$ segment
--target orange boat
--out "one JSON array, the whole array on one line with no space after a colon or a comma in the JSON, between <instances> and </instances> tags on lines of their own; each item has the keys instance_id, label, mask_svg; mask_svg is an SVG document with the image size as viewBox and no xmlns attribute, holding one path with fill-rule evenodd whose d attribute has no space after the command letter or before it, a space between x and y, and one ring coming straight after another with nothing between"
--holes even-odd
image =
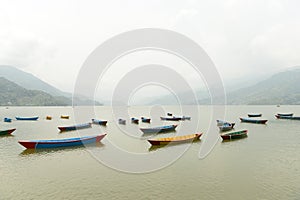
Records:
<instances>
[{"instance_id":1,"label":"orange boat","mask_svg":"<svg viewBox=\"0 0 300 200\"><path fill-rule=\"evenodd\" d=\"M182 136L170 137L164 138L150 139L147 141L153 145L165 145L171 143L173 144L178 143L191 142L195 140L198 140L203 133L198 133L194 134L186 135Z\"/></svg>"}]
</instances>

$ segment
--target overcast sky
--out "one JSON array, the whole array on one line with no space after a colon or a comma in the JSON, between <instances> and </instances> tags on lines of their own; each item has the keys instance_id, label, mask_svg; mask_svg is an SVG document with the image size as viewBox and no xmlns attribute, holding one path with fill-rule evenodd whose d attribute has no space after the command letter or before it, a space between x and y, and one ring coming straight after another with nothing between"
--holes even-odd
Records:
<instances>
[{"instance_id":1,"label":"overcast sky","mask_svg":"<svg viewBox=\"0 0 300 200\"><path fill-rule=\"evenodd\" d=\"M170 0L153 0L149 1L135 0L128 1L124 0L90 1L77 0L67 1L58 0L46 1L31 0L21 1L0 1L0 64L6 64L15 66L33 74L45 81L64 91L72 91L77 74L82 64L90 53L103 42L113 36L133 29L150 27L170 29L188 36L204 48L215 64L224 80L233 80L245 78L262 76L300 64L300 1L294 0L209 0L205 1L197 0L186 0L182 1Z\"/></svg>"}]
</instances>

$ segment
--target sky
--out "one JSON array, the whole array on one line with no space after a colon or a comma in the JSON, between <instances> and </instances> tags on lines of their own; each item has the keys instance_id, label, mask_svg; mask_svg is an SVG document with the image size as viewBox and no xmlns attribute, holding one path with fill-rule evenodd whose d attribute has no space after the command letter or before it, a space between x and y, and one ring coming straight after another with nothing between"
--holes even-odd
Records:
<instances>
[{"instance_id":1,"label":"sky","mask_svg":"<svg viewBox=\"0 0 300 200\"><path fill-rule=\"evenodd\" d=\"M63 0L41 1L36 0L18 1L14 0L8 1L0 1L0 65L11 65L33 74L54 86L64 91L72 92L79 71L86 59L93 50L110 38L121 33L135 29L144 28L161 28L175 31L185 35L195 41L205 50L216 66L224 82L247 80L254 78L267 76L271 74L300 64L300 2L296 0L189 0L182 1L174 0L153 0L149 1L135 0L115 0L105 1L77 0L67 1ZM108 84L113 80L117 80L119 75L114 76L112 72L104 84ZM139 62L125 59L124 63L133 62L135 66ZM197 78L190 77L191 80L197 81Z\"/></svg>"}]
</instances>

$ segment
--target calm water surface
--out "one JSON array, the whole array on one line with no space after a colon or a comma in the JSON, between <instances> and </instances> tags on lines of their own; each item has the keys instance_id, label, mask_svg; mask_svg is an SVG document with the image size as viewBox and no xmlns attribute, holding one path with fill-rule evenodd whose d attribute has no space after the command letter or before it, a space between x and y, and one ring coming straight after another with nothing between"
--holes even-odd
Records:
<instances>
[{"instance_id":1,"label":"calm water surface","mask_svg":"<svg viewBox=\"0 0 300 200\"><path fill-rule=\"evenodd\" d=\"M154 172L142 174L133 174L120 172L104 165L93 157L87 149L82 147L54 150L32 151L25 149L16 142L22 139L51 139L78 136L77 132L58 133L57 125L69 125L74 124L73 109L69 107L20 107L0 108L0 120L6 117L39 115L40 119L36 122L14 121L10 123L0 122L1 130L12 127L17 128L13 136L0 137L0 199L126 199L252 199L300 199L300 121L282 120L275 119L274 115L278 112L293 112L300 117L300 106L282 106L278 108L274 106L226 106L226 120L236 122L236 129L249 129L249 134L247 138L228 142L224 142L220 139L214 149L206 158L199 160L198 153L203 141L193 143L183 156L170 165ZM140 153L159 152L172 152L177 146L170 146L163 148L151 149L146 139L141 140L142 135L138 127L150 126L146 124L135 125L129 123L121 128L115 125L115 120L109 107L96 107L96 115L100 118L109 120L107 127L101 129L95 125L90 129L83 130L80 134L89 135L105 132L109 135L99 144L87 148L96 154L104 154L109 152L108 140L113 141L120 147L130 152ZM130 116L150 116L154 119L153 126L163 124L153 112L154 107L129 107ZM240 123L239 116L245 116L249 112L261 112L268 121L267 125ZM200 119L199 126L197 131L205 133L209 126L211 110L211 106L200 106ZM174 106L165 106L165 111L179 113L180 109ZM178 128L184 124L191 126L198 122L192 120L181 123ZM59 119L60 114L67 114L71 116L70 120ZM46 115L54 116L52 121L45 120ZM169 133L161 136L171 136L177 133ZM194 109L191 105L190 109Z\"/></svg>"}]
</instances>

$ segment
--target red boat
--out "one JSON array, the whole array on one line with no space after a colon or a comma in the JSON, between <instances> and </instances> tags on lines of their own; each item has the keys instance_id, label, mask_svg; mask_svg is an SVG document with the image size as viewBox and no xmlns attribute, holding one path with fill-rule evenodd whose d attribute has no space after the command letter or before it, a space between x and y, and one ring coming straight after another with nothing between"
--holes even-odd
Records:
<instances>
[{"instance_id":1,"label":"red boat","mask_svg":"<svg viewBox=\"0 0 300 200\"><path fill-rule=\"evenodd\" d=\"M4 130L0 131L0 136L5 135L9 135L17 129L14 128L12 129Z\"/></svg>"}]
</instances>

